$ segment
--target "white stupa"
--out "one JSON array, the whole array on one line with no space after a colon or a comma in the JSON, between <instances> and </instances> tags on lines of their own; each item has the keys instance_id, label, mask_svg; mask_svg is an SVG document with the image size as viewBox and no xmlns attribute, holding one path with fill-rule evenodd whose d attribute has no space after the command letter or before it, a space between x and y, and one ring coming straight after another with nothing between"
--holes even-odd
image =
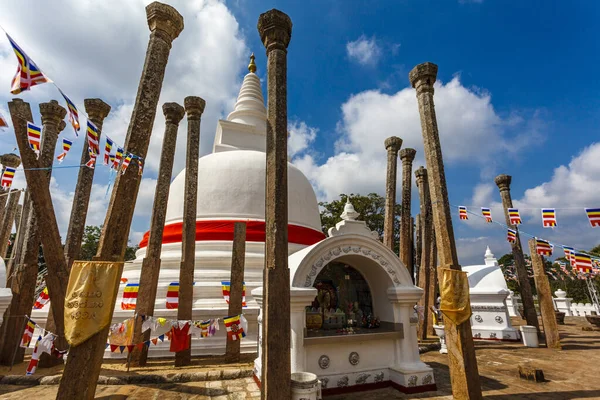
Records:
<instances>
[{"instance_id":1,"label":"white stupa","mask_svg":"<svg viewBox=\"0 0 600 400\"><path fill-rule=\"evenodd\" d=\"M6 267L4 259L0 257L0 323L1 325L4 313L9 306L12 298L12 293L11 289L6 287L7 279L6 271Z\"/></svg>"}]
</instances>

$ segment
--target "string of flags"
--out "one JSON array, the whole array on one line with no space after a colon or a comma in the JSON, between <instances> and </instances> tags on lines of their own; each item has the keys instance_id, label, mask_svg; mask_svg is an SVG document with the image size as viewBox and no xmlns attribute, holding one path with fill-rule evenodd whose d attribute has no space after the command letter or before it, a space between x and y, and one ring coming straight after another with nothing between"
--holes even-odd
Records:
<instances>
[{"instance_id":1,"label":"string of flags","mask_svg":"<svg viewBox=\"0 0 600 400\"><path fill-rule=\"evenodd\" d=\"M556 208L541 208L542 224L543 228L554 228L558 226ZM592 228L600 227L600 208L583 208ZM519 209L515 208L508 208L508 213L511 226L512 225L519 225L523 223L520 215ZM481 207L481 213L488 223L496 222L492 219L491 209L486 207ZM459 218L461 220L468 220L468 216L469 212L466 206L458 206Z\"/></svg>"},{"instance_id":2,"label":"string of flags","mask_svg":"<svg viewBox=\"0 0 600 400\"><path fill-rule=\"evenodd\" d=\"M583 251L575 251L573 247L561 245L557 245L563 249L565 257L569 262L572 268L578 271L585 276L587 275L594 276L600 273L600 257L593 256ZM507 241L512 244L517 243L517 230L509 227L499 222L492 219L490 208L482 208L481 216L475 213L469 212L466 206L458 206L459 218L462 220L468 219L468 214L475 215L485 219L489 223L493 222L507 228ZM549 257L553 255L555 245L546 240L526 233L522 231L520 233L534 238L536 243L536 253L543 256ZM556 216L555 209L541 209L545 227L556 227ZM519 210L515 208L508 208L508 212L511 225L517 225L521 224L521 220ZM596 226L591 218L597 218L600 226L600 209L585 209L593 228ZM589 210L597 210L599 214L595 217L594 211L590 214Z\"/></svg>"}]
</instances>

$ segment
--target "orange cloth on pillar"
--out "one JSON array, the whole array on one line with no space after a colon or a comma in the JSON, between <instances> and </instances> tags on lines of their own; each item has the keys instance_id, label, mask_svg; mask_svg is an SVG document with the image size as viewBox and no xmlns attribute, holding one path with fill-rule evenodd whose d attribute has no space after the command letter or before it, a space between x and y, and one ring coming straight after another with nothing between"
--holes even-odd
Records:
<instances>
[{"instance_id":1,"label":"orange cloth on pillar","mask_svg":"<svg viewBox=\"0 0 600 400\"><path fill-rule=\"evenodd\" d=\"M439 281L441 297L440 310L444 316L457 325L469 320L471 313L470 298L468 278L466 272L459 270L455 270L448 268L442 268L440 272L440 281Z\"/></svg>"}]
</instances>

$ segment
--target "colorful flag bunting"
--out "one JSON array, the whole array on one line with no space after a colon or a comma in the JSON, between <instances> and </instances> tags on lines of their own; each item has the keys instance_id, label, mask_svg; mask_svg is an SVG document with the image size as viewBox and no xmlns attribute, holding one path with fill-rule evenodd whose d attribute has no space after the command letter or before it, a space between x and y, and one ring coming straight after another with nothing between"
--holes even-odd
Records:
<instances>
[{"instance_id":1,"label":"colorful flag bunting","mask_svg":"<svg viewBox=\"0 0 600 400\"><path fill-rule=\"evenodd\" d=\"M551 256L552 254L552 248L551 244L547 241L543 239L537 238L535 238L536 242L536 250L537 254L544 256Z\"/></svg>"},{"instance_id":2,"label":"colorful flag bunting","mask_svg":"<svg viewBox=\"0 0 600 400\"><path fill-rule=\"evenodd\" d=\"M85 165L90 168L93 169L95 168L96 158L96 152L95 154L91 147L88 147L88 151L89 159Z\"/></svg>"},{"instance_id":3,"label":"colorful flag bunting","mask_svg":"<svg viewBox=\"0 0 600 400\"><path fill-rule=\"evenodd\" d=\"M543 223L543 227L548 227L552 228L557 226L556 214L555 209L541 209Z\"/></svg>"},{"instance_id":4,"label":"colorful flag bunting","mask_svg":"<svg viewBox=\"0 0 600 400\"><path fill-rule=\"evenodd\" d=\"M6 120L0 112L0 129L2 129L3 130L8 128L9 126Z\"/></svg>"},{"instance_id":5,"label":"colorful flag bunting","mask_svg":"<svg viewBox=\"0 0 600 400\"><path fill-rule=\"evenodd\" d=\"M97 127L89 120L87 122L87 137L88 145L91 150L95 155L99 155L99 131Z\"/></svg>"},{"instance_id":6,"label":"colorful flag bunting","mask_svg":"<svg viewBox=\"0 0 600 400\"><path fill-rule=\"evenodd\" d=\"M107 135L105 145L104 159L103 164L105 165L109 165L109 163L111 152L112 147L114 143Z\"/></svg>"},{"instance_id":7,"label":"colorful flag bunting","mask_svg":"<svg viewBox=\"0 0 600 400\"><path fill-rule=\"evenodd\" d=\"M235 341L242 338L246 336L241 324L240 315L235 316L225 317L223 321L224 321L226 328L228 340L232 340Z\"/></svg>"},{"instance_id":8,"label":"colorful flag bunting","mask_svg":"<svg viewBox=\"0 0 600 400\"><path fill-rule=\"evenodd\" d=\"M5 168L2 174L1 181L1 186L4 188L8 189L11 187L14 176L16 172L16 168L6 167Z\"/></svg>"},{"instance_id":9,"label":"colorful flag bunting","mask_svg":"<svg viewBox=\"0 0 600 400\"><path fill-rule=\"evenodd\" d=\"M481 208L482 214L485 218L487 223L491 223L493 222L490 208L485 208L483 207Z\"/></svg>"},{"instance_id":10,"label":"colorful flag bunting","mask_svg":"<svg viewBox=\"0 0 600 400\"><path fill-rule=\"evenodd\" d=\"M49 296L48 289L49 288L45 287L38 297L38 298L34 304L33 309L41 309L46 305L49 300Z\"/></svg>"},{"instance_id":11,"label":"colorful flag bunting","mask_svg":"<svg viewBox=\"0 0 600 400\"><path fill-rule=\"evenodd\" d=\"M458 208L459 212L459 216L460 220L468 220L468 216L467 209L465 206L459 206Z\"/></svg>"},{"instance_id":12,"label":"colorful flag bunting","mask_svg":"<svg viewBox=\"0 0 600 400\"><path fill-rule=\"evenodd\" d=\"M574 256L575 252L573 248L572 247L564 246L563 245L563 249L565 257L569 262L572 267L576 266L575 265L575 260Z\"/></svg>"},{"instance_id":13,"label":"colorful flag bunting","mask_svg":"<svg viewBox=\"0 0 600 400\"><path fill-rule=\"evenodd\" d=\"M508 229L507 232L507 241L510 243L516 243L517 238L517 234L516 230Z\"/></svg>"},{"instance_id":14,"label":"colorful flag bunting","mask_svg":"<svg viewBox=\"0 0 600 400\"><path fill-rule=\"evenodd\" d=\"M127 283L123 291L123 296L121 308L124 310L134 310L136 307L136 302L138 294L139 287L139 283Z\"/></svg>"},{"instance_id":15,"label":"colorful flag bunting","mask_svg":"<svg viewBox=\"0 0 600 400\"><path fill-rule=\"evenodd\" d=\"M113 169L118 170L120 164L122 159L123 152L124 152L123 148L119 147L117 147L117 148L114 161L112 167Z\"/></svg>"},{"instance_id":16,"label":"colorful flag bunting","mask_svg":"<svg viewBox=\"0 0 600 400\"><path fill-rule=\"evenodd\" d=\"M7 33L7 37L18 59L18 66L16 74L12 80L11 85L11 94L18 94L31 88L36 85L52 81L43 74L37 66L16 43Z\"/></svg>"},{"instance_id":17,"label":"colorful flag bunting","mask_svg":"<svg viewBox=\"0 0 600 400\"><path fill-rule=\"evenodd\" d=\"M223 296L226 302L229 304L230 294L230 281L222 281L221 284L222 284L222 288ZM245 282L243 282L242 297L242 306L246 308L245 293L246 289Z\"/></svg>"},{"instance_id":18,"label":"colorful flag bunting","mask_svg":"<svg viewBox=\"0 0 600 400\"><path fill-rule=\"evenodd\" d=\"M70 140L63 138L63 151L58 157L57 155L57 159L61 164L64 159L72 146L73 142Z\"/></svg>"},{"instance_id":19,"label":"colorful flag bunting","mask_svg":"<svg viewBox=\"0 0 600 400\"><path fill-rule=\"evenodd\" d=\"M173 282L169 285L166 297L166 308L169 309L177 309L178 307L179 282Z\"/></svg>"},{"instance_id":20,"label":"colorful flag bunting","mask_svg":"<svg viewBox=\"0 0 600 400\"><path fill-rule=\"evenodd\" d=\"M143 158L139 157L136 158L138 165L139 169L138 170L138 175L141 176L142 176L143 172Z\"/></svg>"},{"instance_id":21,"label":"colorful flag bunting","mask_svg":"<svg viewBox=\"0 0 600 400\"><path fill-rule=\"evenodd\" d=\"M587 273L591 272L592 268L592 261L591 257L587 254L585 253L575 252L575 268L580 271L586 273Z\"/></svg>"},{"instance_id":22,"label":"colorful flag bunting","mask_svg":"<svg viewBox=\"0 0 600 400\"><path fill-rule=\"evenodd\" d=\"M25 348L29 347L30 343L32 339L35 328L35 322L28 320L22 338L20 345L20 347Z\"/></svg>"},{"instance_id":23,"label":"colorful flag bunting","mask_svg":"<svg viewBox=\"0 0 600 400\"><path fill-rule=\"evenodd\" d=\"M517 208L509 208L508 211L510 223L512 225L517 225L522 223L521 220L520 214Z\"/></svg>"},{"instance_id":24,"label":"colorful flag bunting","mask_svg":"<svg viewBox=\"0 0 600 400\"><path fill-rule=\"evenodd\" d=\"M30 147L35 153L37 158L39 158L41 143L41 135L42 129L31 122L27 122L27 128L28 140Z\"/></svg>"},{"instance_id":25,"label":"colorful flag bunting","mask_svg":"<svg viewBox=\"0 0 600 400\"><path fill-rule=\"evenodd\" d=\"M592 227L600 227L600 208L586 208L585 210L588 217L590 223Z\"/></svg>"},{"instance_id":26,"label":"colorful flag bunting","mask_svg":"<svg viewBox=\"0 0 600 400\"><path fill-rule=\"evenodd\" d=\"M121 174L124 175L133 157L134 156L130 153L127 153L122 165L121 170Z\"/></svg>"},{"instance_id":27,"label":"colorful flag bunting","mask_svg":"<svg viewBox=\"0 0 600 400\"><path fill-rule=\"evenodd\" d=\"M69 114L69 120L75 132L76 136L78 136L78 133L80 129L79 117L77 108L71 100L59 89L59 91L62 95L66 101Z\"/></svg>"}]
</instances>

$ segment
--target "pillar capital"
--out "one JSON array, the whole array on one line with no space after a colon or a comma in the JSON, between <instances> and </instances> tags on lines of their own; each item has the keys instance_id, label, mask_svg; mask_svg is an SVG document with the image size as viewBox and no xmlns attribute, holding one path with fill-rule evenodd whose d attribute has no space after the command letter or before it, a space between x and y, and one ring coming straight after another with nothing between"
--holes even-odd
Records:
<instances>
[{"instance_id":1,"label":"pillar capital","mask_svg":"<svg viewBox=\"0 0 600 400\"><path fill-rule=\"evenodd\" d=\"M103 121L108 115L112 107L106 103L102 100L98 98L91 98L89 99L84 99L85 110L89 117L93 120L99 121Z\"/></svg>"},{"instance_id":2,"label":"pillar capital","mask_svg":"<svg viewBox=\"0 0 600 400\"><path fill-rule=\"evenodd\" d=\"M50 124L48 123L58 125L65 117L67 112L66 109L59 105L59 103L55 100L51 100L50 102L44 103L40 103L39 106L42 122L43 125Z\"/></svg>"},{"instance_id":3,"label":"pillar capital","mask_svg":"<svg viewBox=\"0 0 600 400\"><path fill-rule=\"evenodd\" d=\"M510 175L502 174L497 176L494 180L500 191L509 191L512 178Z\"/></svg>"},{"instance_id":4,"label":"pillar capital","mask_svg":"<svg viewBox=\"0 0 600 400\"><path fill-rule=\"evenodd\" d=\"M180 104L173 102L168 103L164 103L162 109L163 109L163 113L166 119L166 122L171 124L178 125L184 116L186 111L183 106L179 105ZM187 103L186 106L187 108Z\"/></svg>"},{"instance_id":5,"label":"pillar capital","mask_svg":"<svg viewBox=\"0 0 600 400\"><path fill-rule=\"evenodd\" d=\"M182 16L176 9L171 6L155 1L147 6L146 9L147 19L150 31L157 34L167 42L170 44L179 36L184 27L184 21Z\"/></svg>"},{"instance_id":6,"label":"pillar capital","mask_svg":"<svg viewBox=\"0 0 600 400\"><path fill-rule=\"evenodd\" d=\"M416 154L416 150L411 148L405 148L401 150L400 149L399 156L403 163L412 163L414 160Z\"/></svg>"},{"instance_id":7,"label":"pillar capital","mask_svg":"<svg viewBox=\"0 0 600 400\"><path fill-rule=\"evenodd\" d=\"M415 171L417 186L420 187L421 183L427 180L427 169L422 166Z\"/></svg>"},{"instance_id":8,"label":"pillar capital","mask_svg":"<svg viewBox=\"0 0 600 400\"><path fill-rule=\"evenodd\" d=\"M185 111L189 119L199 119L204 111L206 103L202 98L195 96L187 96L184 100Z\"/></svg>"},{"instance_id":9,"label":"pillar capital","mask_svg":"<svg viewBox=\"0 0 600 400\"><path fill-rule=\"evenodd\" d=\"M292 21L288 15L276 9L271 10L261 14L259 18L257 28L267 53L273 50L277 49L286 51L291 39L292 27Z\"/></svg>"},{"instance_id":10,"label":"pillar capital","mask_svg":"<svg viewBox=\"0 0 600 400\"><path fill-rule=\"evenodd\" d=\"M66 124L64 120L61 120L58 127L58 133L62 132L66 127Z\"/></svg>"},{"instance_id":11,"label":"pillar capital","mask_svg":"<svg viewBox=\"0 0 600 400\"><path fill-rule=\"evenodd\" d=\"M387 151L390 152L390 151L396 153L400 150L401 147L403 142L401 138L394 136L385 139L384 144Z\"/></svg>"},{"instance_id":12,"label":"pillar capital","mask_svg":"<svg viewBox=\"0 0 600 400\"><path fill-rule=\"evenodd\" d=\"M0 162L3 166L12 168L16 168L20 166L21 162L21 160L19 156L13 153L9 153L1 156L0 157Z\"/></svg>"},{"instance_id":13,"label":"pillar capital","mask_svg":"<svg viewBox=\"0 0 600 400\"><path fill-rule=\"evenodd\" d=\"M409 75L409 79L411 83L412 87L416 89L418 94L422 92L429 92L433 93L433 85L436 80L438 70L438 66L435 64L430 62L426 62L416 66L410 71Z\"/></svg>"}]
</instances>

